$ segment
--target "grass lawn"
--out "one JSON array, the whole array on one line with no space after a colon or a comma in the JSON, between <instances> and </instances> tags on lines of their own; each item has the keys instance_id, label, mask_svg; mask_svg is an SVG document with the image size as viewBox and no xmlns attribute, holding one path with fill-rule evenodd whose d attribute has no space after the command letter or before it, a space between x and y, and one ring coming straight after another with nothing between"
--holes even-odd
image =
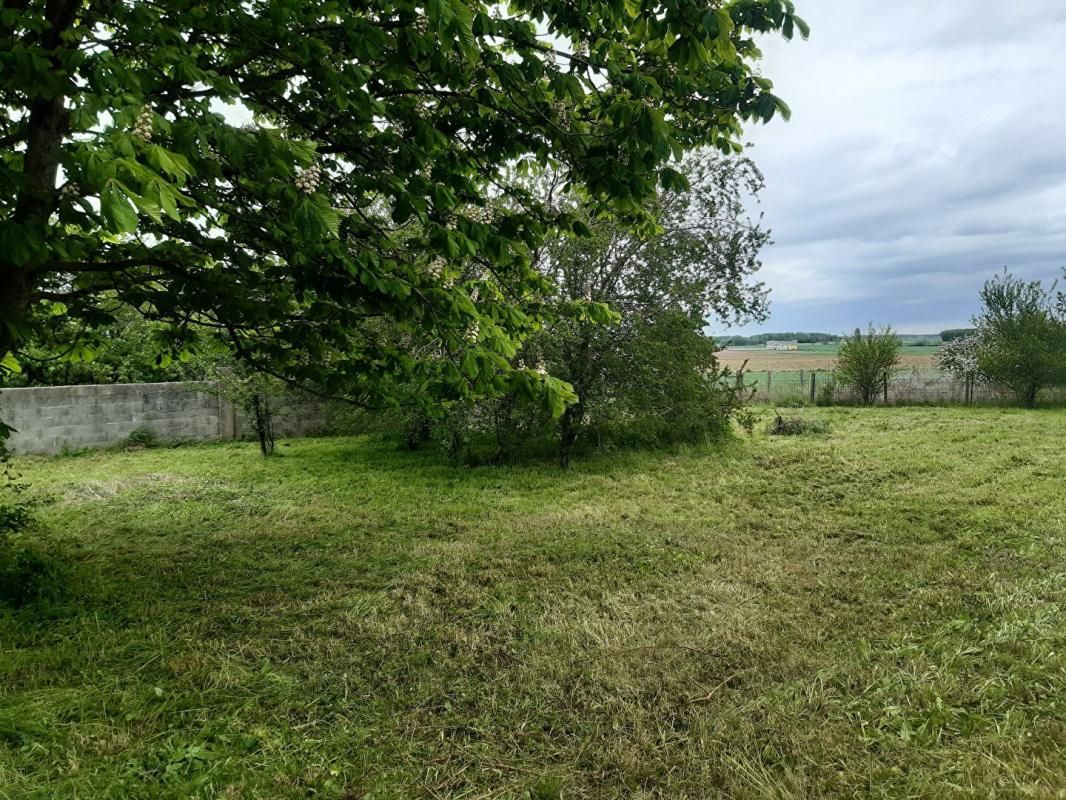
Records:
<instances>
[{"instance_id":1,"label":"grass lawn","mask_svg":"<svg viewBox=\"0 0 1066 800\"><path fill-rule=\"evenodd\" d=\"M70 563L70 593L57 606L0 612L0 798L564 798L1061 797L1066 770L1066 411L891 408L800 410L833 426L829 435L740 441L718 452L601 456L564 473L549 466L455 469L363 439L301 440L264 461L248 443L21 461L26 478L54 499L43 509L44 537Z\"/></svg>"}]
</instances>

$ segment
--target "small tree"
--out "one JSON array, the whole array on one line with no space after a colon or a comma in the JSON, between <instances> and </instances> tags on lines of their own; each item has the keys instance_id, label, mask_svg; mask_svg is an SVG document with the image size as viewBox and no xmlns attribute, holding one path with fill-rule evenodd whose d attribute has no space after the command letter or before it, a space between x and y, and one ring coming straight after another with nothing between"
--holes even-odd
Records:
<instances>
[{"instance_id":1,"label":"small tree","mask_svg":"<svg viewBox=\"0 0 1066 800\"><path fill-rule=\"evenodd\" d=\"M289 391L283 382L269 375L257 372L244 363L238 361L213 369L213 375L219 394L244 410L255 432L263 456L271 456L275 450L274 415Z\"/></svg>"},{"instance_id":2,"label":"small tree","mask_svg":"<svg viewBox=\"0 0 1066 800\"><path fill-rule=\"evenodd\" d=\"M976 365L980 373L993 383L1014 393L1025 407L1035 407L1038 393L1045 388L1066 385L1066 313L1061 295L1056 303L1053 287L1046 291L1039 281L1028 282L1015 278L1005 270L1001 275L985 283L980 295L983 307L975 322L977 329Z\"/></svg>"},{"instance_id":3,"label":"small tree","mask_svg":"<svg viewBox=\"0 0 1066 800\"><path fill-rule=\"evenodd\" d=\"M981 338L976 331L967 336L945 340L945 344L936 353L936 362L939 369L966 383L966 402L972 402L972 389L976 384L988 382L988 376L981 371L978 357L982 346Z\"/></svg>"},{"instance_id":4,"label":"small tree","mask_svg":"<svg viewBox=\"0 0 1066 800\"><path fill-rule=\"evenodd\" d=\"M835 379L839 384L852 387L864 405L870 405L875 402L878 392L886 388L889 377L899 364L902 342L889 325L878 331L870 323L865 334L857 328L852 336L844 339L839 350Z\"/></svg>"}]
</instances>

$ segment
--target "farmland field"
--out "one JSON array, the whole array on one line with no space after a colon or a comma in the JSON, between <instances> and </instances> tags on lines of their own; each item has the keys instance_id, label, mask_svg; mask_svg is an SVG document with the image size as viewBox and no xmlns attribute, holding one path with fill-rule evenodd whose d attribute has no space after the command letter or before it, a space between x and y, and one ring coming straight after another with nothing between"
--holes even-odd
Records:
<instances>
[{"instance_id":1,"label":"farmland field","mask_svg":"<svg viewBox=\"0 0 1066 800\"><path fill-rule=\"evenodd\" d=\"M822 436L740 439L715 450L610 455L579 463L569 472L539 465L463 470L365 438L297 440L269 460L244 443L19 460L43 505L41 540L67 564L66 593L49 604L0 612L0 798L646 798L1059 797L1066 780L1066 561L1066 412L995 409L832 409L800 411L831 426Z\"/></svg>"},{"instance_id":2,"label":"farmland field","mask_svg":"<svg viewBox=\"0 0 1066 800\"><path fill-rule=\"evenodd\" d=\"M732 368L739 368L746 360L750 371L807 370L831 370L835 368L839 344L802 344L799 351L772 351L762 347L728 347L717 354L721 363ZM901 351L901 366L911 369L929 369L935 367L935 357L938 347L905 345Z\"/></svg>"}]
</instances>

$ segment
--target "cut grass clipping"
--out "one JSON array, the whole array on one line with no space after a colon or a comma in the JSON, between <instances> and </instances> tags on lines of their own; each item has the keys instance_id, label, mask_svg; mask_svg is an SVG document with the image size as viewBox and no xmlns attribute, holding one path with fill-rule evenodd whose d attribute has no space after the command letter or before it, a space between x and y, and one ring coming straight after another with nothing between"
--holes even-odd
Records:
<instances>
[{"instance_id":1,"label":"cut grass clipping","mask_svg":"<svg viewBox=\"0 0 1066 800\"><path fill-rule=\"evenodd\" d=\"M1058 798L1066 779L1066 410L827 408L804 412L832 424L833 436L742 438L718 451L605 455L562 471L552 465L459 469L364 438L298 440L266 460L253 442L20 460L25 479L42 495L40 543L71 571L61 602L0 611L0 798L179 800L607 799Z\"/></svg>"}]
</instances>

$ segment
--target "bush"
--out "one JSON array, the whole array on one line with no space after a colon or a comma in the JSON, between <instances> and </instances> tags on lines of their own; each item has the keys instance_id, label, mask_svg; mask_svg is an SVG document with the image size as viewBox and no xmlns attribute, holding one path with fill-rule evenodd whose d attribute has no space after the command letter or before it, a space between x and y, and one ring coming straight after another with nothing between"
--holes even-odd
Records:
<instances>
[{"instance_id":1,"label":"bush","mask_svg":"<svg viewBox=\"0 0 1066 800\"><path fill-rule=\"evenodd\" d=\"M860 329L856 329L853 336L846 338L840 346L835 374L835 380L842 385L851 387L864 405L869 405L875 402L879 392L886 388L889 377L895 370L900 360L901 342L889 325L878 331L870 324L865 334Z\"/></svg>"},{"instance_id":2,"label":"bush","mask_svg":"<svg viewBox=\"0 0 1066 800\"><path fill-rule=\"evenodd\" d=\"M34 522L33 503L25 494L27 487L21 481L11 462L7 442L12 429L0 422L0 603L18 606L52 593L56 583L57 569L52 562L29 547L23 539Z\"/></svg>"},{"instance_id":3,"label":"bush","mask_svg":"<svg viewBox=\"0 0 1066 800\"><path fill-rule=\"evenodd\" d=\"M796 417L787 417L777 414L767 427L767 434L774 436L788 436L814 434L828 434L831 428L827 422L819 420L813 420Z\"/></svg>"},{"instance_id":4,"label":"bush","mask_svg":"<svg viewBox=\"0 0 1066 800\"><path fill-rule=\"evenodd\" d=\"M130 449L137 449L150 448L158 446L159 442L157 434L149 428L141 426L135 429L129 434L123 444L124 447Z\"/></svg>"},{"instance_id":5,"label":"bush","mask_svg":"<svg viewBox=\"0 0 1066 800\"><path fill-rule=\"evenodd\" d=\"M562 462L566 462L569 449L578 444L653 447L703 443L724 437L731 430L730 422L751 395L741 376L719 366L715 357L716 344L702 333L702 322L678 311L664 311L642 317L626 316L618 326L549 331L546 336L533 342L534 356L550 373L571 382L581 401L568 408L558 424Z\"/></svg>"},{"instance_id":6,"label":"bush","mask_svg":"<svg viewBox=\"0 0 1066 800\"><path fill-rule=\"evenodd\" d=\"M832 406L835 401L835 397L836 385L833 377L830 373L826 379L818 384L815 405L820 406Z\"/></svg>"},{"instance_id":7,"label":"bush","mask_svg":"<svg viewBox=\"0 0 1066 800\"><path fill-rule=\"evenodd\" d=\"M210 374L215 383L215 391L245 411L264 457L274 454L276 444L274 426L275 415L291 400L289 387L275 377L257 371L244 361L225 361L212 367Z\"/></svg>"},{"instance_id":8,"label":"bush","mask_svg":"<svg viewBox=\"0 0 1066 800\"><path fill-rule=\"evenodd\" d=\"M808 399L800 394L790 394L776 400L775 405L784 408L802 408L808 406Z\"/></svg>"},{"instance_id":9,"label":"bush","mask_svg":"<svg viewBox=\"0 0 1066 800\"><path fill-rule=\"evenodd\" d=\"M986 380L1015 394L1021 404L1027 407L1035 406L1038 393L1043 389L1066 385L1066 300L1060 295L1057 304L1052 290L1045 290L1039 281L1026 282L1015 278L1005 271L1002 275L985 283L980 295L983 307L977 320L977 332L973 338L973 361L977 374Z\"/></svg>"},{"instance_id":10,"label":"bush","mask_svg":"<svg viewBox=\"0 0 1066 800\"><path fill-rule=\"evenodd\" d=\"M511 396L487 401L454 401L442 416L433 420L416 416L408 418L402 427L405 439L411 446L430 439L440 444L454 462L487 463L555 453L564 465L575 451L619 447L657 447L706 443L729 436L734 419L743 429L750 429L742 411L750 393L741 376L719 367L714 356L715 342L702 334L700 323L679 312L664 312L641 319L629 318L616 327L558 325L529 340L519 359L573 383L581 399L556 420L540 405Z\"/></svg>"},{"instance_id":11,"label":"bush","mask_svg":"<svg viewBox=\"0 0 1066 800\"><path fill-rule=\"evenodd\" d=\"M6 546L0 546L0 604L18 607L40 600L55 596L61 583L61 572L58 563L27 545L9 540Z\"/></svg>"}]
</instances>

